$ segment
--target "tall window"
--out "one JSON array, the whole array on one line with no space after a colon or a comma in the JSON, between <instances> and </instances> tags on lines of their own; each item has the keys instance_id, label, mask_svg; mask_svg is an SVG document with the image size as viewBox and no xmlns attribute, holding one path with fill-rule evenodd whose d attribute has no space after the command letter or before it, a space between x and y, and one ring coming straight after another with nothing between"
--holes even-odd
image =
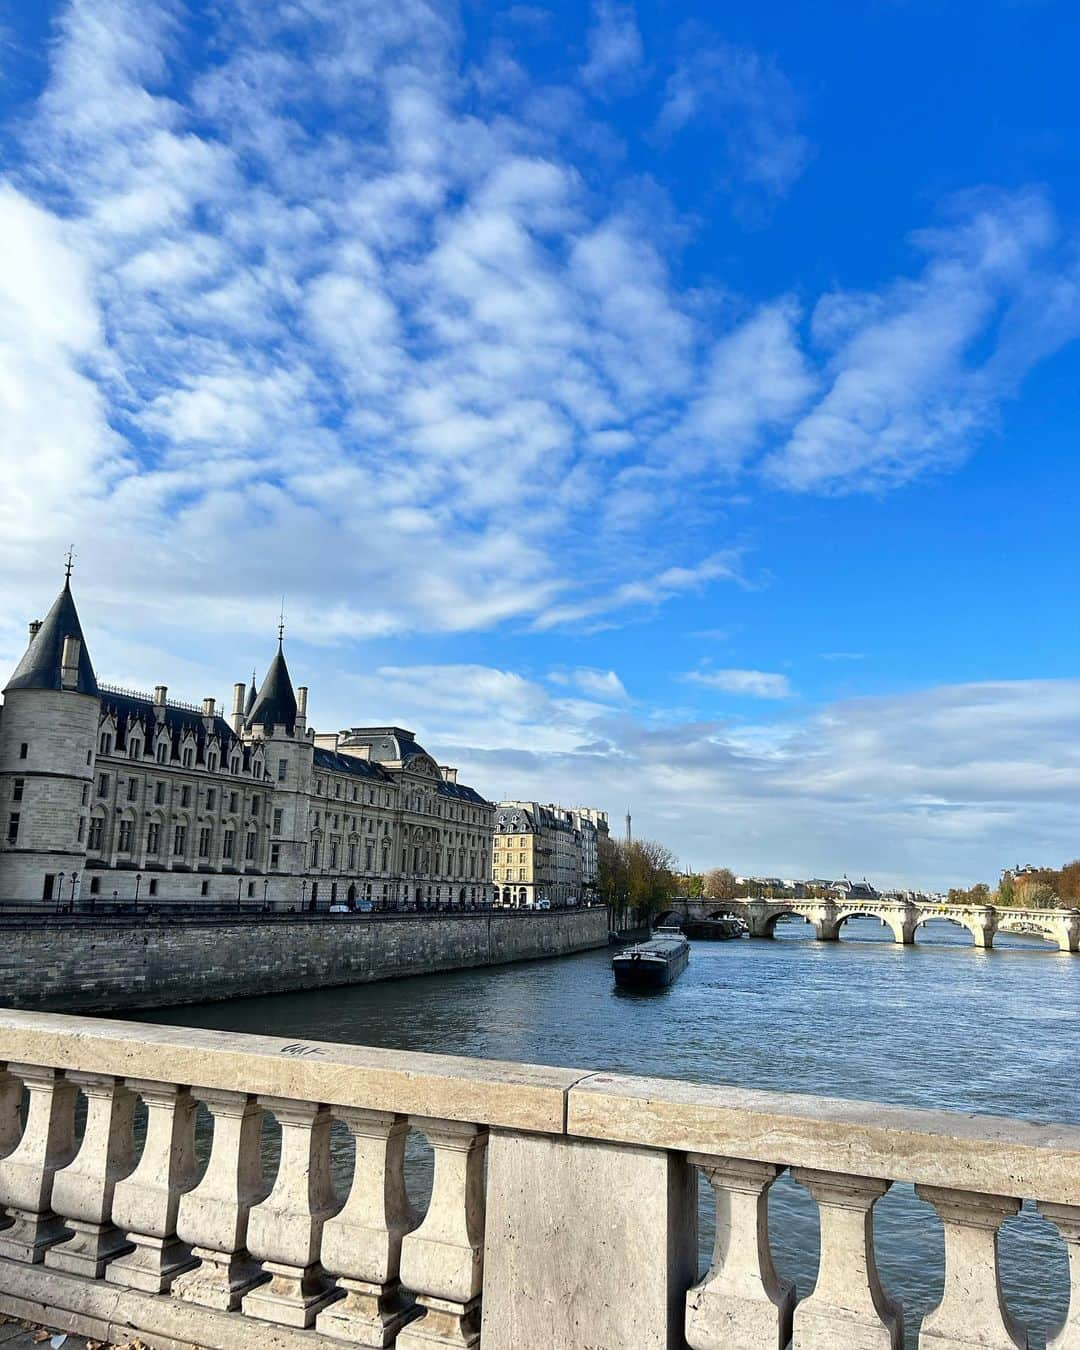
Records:
<instances>
[{"instance_id":1,"label":"tall window","mask_svg":"<svg viewBox=\"0 0 1080 1350\"><path fill-rule=\"evenodd\" d=\"M286 780L288 764L286 759L279 759L277 766L277 775L278 781L282 781Z\"/></svg>"},{"instance_id":2,"label":"tall window","mask_svg":"<svg viewBox=\"0 0 1080 1350\"><path fill-rule=\"evenodd\" d=\"M181 790L181 806L185 808L190 807L191 803L191 789L189 785L184 785Z\"/></svg>"},{"instance_id":3,"label":"tall window","mask_svg":"<svg viewBox=\"0 0 1080 1350\"><path fill-rule=\"evenodd\" d=\"M283 813L282 809L275 809L273 813L272 826L272 832L279 835L282 831L283 819Z\"/></svg>"},{"instance_id":4,"label":"tall window","mask_svg":"<svg viewBox=\"0 0 1080 1350\"><path fill-rule=\"evenodd\" d=\"M249 832L246 837L245 854L245 859L249 861L254 860L255 856L256 841L257 835L253 832Z\"/></svg>"},{"instance_id":5,"label":"tall window","mask_svg":"<svg viewBox=\"0 0 1080 1350\"><path fill-rule=\"evenodd\" d=\"M330 847L330 856L329 865L331 869L335 869L337 866L338 850L338 845L336 841L332 841Z\"/></svg>"},{"instance_id":6,"label":"tall window","mask_svg":"<svg viewBox=\"0 0 1080 1350\"><path fill-rule=\"evenodd\" d=\"M151 822L147 828L147 854L150 856L157 856L160 846L160 824L157 822Z\"/></svg>"},{"instance_id":7,"label":"tall window","mask_svg":"<svg viewBox=\"0 0 1080 1350\"><path fill-rule=\"evenodd\" d=\"M173 851L174 855L182 855L186 847L186 841L187 827L184 825L176 825L174 829Z\"/></svg>"},{"instance_id":8,"label":"tall window","mask_svg":"<svg viewBox=\"0 0 1080 1350\"><path fill-rule=\"evenodd\" d=\"M141 747L140 742L136 739L130 739L128 746L128 757L131 759L137 759L141 753Z\"/></svg>"},{"instance_id":9,"label":"tall window","mask_svg":"<svg viewBox=\"0 0 1080 1350\"><path fill-rule=\"evenodd\" d=\"M166 785L164 781L158 780L155 784L155 796L154 800L156 805L162 805L165 801Z\"/></svg>"},{"instance_id":10,"label":"tall window","mask_svg":"<svg viewBox=\"0 0 1080 1350\"><path fill-rule=\"evenodd\" d=\"M104 797L108 795L109 782L109 778L107 774L99 775L97 791L99 797Z\"/></svg>"},{"instance_id":11,"label":"tall window","mask_svg":"<svg viewBox=\"0 0 1080 1350\"><path fill-rule=\"evenodd\" d=\"M123 819L119 822L118 829L118 851L122 853L131 853L132 833L133 826L130 820Z\"/></svg>"},{"instance_id":12,"label":"tall window","mask_svg":"<svg viewBox=\"0 0 1080 1350\"><path fill-rule=\"evenodd\" d=\"M28 743L20 743L19 758L25 760L28 756ZM88 761L89 759L89 753L88 755Z\"/></svg>"},{"instance_id":13,"label":"tall window","mask_svg":"<svg viewBox=\"0 0 1080 1350\"><path fill-rule=\"evenodd\" d=\"M190 748L185 748L182 753L182 766L186 768L192 768L194 761L194 751Z\"/></svg>"},{"instance_id":14,"label":"tall window","mask_svg":"<svg viewBox=\"0 0 1080 1350\"><path fill-rule=\"evenodd\" d=\"M312 841L310 855L311 861L310 865L313 868L318 866L319 858L319 845L318 841Z\"/></svg>"},{"instance_id":15,"label":"tall window","mask_svg":"<svg viewBox=\"0 0 1080 1350\"><path fill-rule=\"evenodd\" d=\"M256 818L259 816L261 801L259 794L254 794L251 799L251 815Z\"/></svg>"},{"instance_id":16,"label":"tall window","mask_svg":"<svg viewBox=\"0 0 1080 1350\"><path fill-rule=\"evenodd\" d=\"M270 866L271 870L278 870L280 863L280 845L274 843L271 847L270 860Z\"/></svg>"},{"instance_id":17,"label":"tall window","mask_svg":"<svg viewBox=\"0 0 1080 1350\"><path fill-rule=\"evenodd\" d=\"M99 743L99 754L106 755L111 754L112 738L108 733L104 733L100 736Z\"/></svg>"},{"instance_id":18,"label":"tall window","mask_svg":"<svg viewBox=\"0 0 1080 1350\"><path fill-rule=\"evenodd\" d=\"M211 811L214 809L216 798L216 794L214 789L210 789L206 790L205 807L207 811Z\"/></svg>"},{"instance_id":19,"label":"tall window","mask_svg":"<svg viewBox=\"0 0 1080 1350\"><path fill-rule=\"evenodd\" d=\"M224 830L222 840L222 854L224 859L229 860L233 859L234 849L234 831L230 830Z\"/></svg>"},{"instance_id":20,"label":"tall window","mask_svg":"<svg viewBox=\"0 0 1080 1350\"><path fill-rule=\"evenodd\" d=\"M212 830L208 827L202 827L199 833L199 856L202 858L208 858L210 853Z\"/></svg>"},{"instance_id":21,"label":"tall window","mask_svg":"<svg viewBox=\"0 0 1080 1350\"><path fill-rule=\"evenodd\" d=\"M354 869L356 864L356 847L355 843L350 843L348 849L348 867L351 872Z\"/></svg>"},{"instance_id":22,"label":"tall window","mask_svg":"<svg viewBox=\"0 0 1080 1350\"><path fill-rule=\"evenodd\" d=\"M238 792L232 791L229 795L229 812L232 814L236 814L238 807Z\"/></svg>"},{"instance_id":23,"label":"tall window","mask_svg":"<svg viewBox=\"0 0 1080 1350\"><path fill-rule=\"evenodd\" d=\"M89 825L88 842L88 850L93 851L101 851L103 831L103 820L100 818L92 818Z\"/></svg>"},{"instance_id":24,"label":"tall window","mask_svg":"<svg viewBox=\"0 0 1080 1350\"><path fill-rule=\"evenodd\" d=\"M127 788L127 798L129 802L136 802L138 795L138 779L129 778Z\"/></svg>"},{"instance_id":25,"label":"tall window","mask_svg":"<svg viewBox=\"0 0 1080 1350\"><path fill-rule=\"evenodd\" d=\"M158 743L156 756L159 763L166 763L168 756L168 744L166 740L163 740Z\"/></svg>"},{"instance_id":26,"label":"tall window","mask_svg":"<svg viewBox=\"0 0 1080 1350\"><path fill-rule=\"evenodd\" d=\"M21 801L23 797L25 783L25 779L14 779L12 798L15 801Z\"/></svg>"},{"instance_id":27,"label":"tall window","mask_svg":"<svg viewBox=\"0 0 1080 1350\"><path fill-rule=\"evenodd\" d=\"M15 845L18 841L20 822L20 812L13 812L9 815L8 826L7 841L9 845Z\"/></svg>"}]
</instances>

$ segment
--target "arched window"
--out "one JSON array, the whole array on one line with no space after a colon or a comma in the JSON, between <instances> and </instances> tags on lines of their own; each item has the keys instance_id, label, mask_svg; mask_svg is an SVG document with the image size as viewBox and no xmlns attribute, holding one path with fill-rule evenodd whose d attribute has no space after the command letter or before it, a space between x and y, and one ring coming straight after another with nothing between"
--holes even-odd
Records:
<instances>
[{"instance_id":1,"label":"arched window","mask_svg":"<svg viewBox=\"0 0 1080 1350\"><path fill-rule=\"evenodd\" d=\"M218 755L213 751L208 757L207 767L209 772L216 772L218 767Z\"/></svg>"},{"instance_id":2,"label":"arched window","mask_svg":"<svg viewBox=\"0 0 1080 1350\"><path fill-rule=\"evenodd\" d=\"M157 747L157 762L164 764L167 762L168 754L168 744L166 740L161 740Z\"/></svg>"}]
</instances>

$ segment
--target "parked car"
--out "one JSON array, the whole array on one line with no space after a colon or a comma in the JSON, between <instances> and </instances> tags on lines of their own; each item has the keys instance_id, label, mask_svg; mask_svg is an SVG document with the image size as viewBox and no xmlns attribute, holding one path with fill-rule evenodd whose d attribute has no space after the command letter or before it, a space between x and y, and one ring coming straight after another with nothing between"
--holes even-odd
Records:
<instances>
[{"instance_id":1,"label":"parked car","mask_svg":"<svg viewBox=\"0 0 1080 1350\"><path fill-rule=\"evenodd\" d=\"M541 898L535 901L535 908L542 910L550 910L551 906L550 900L545 898Z\"/></svg>"},{"instance_id":2,"label":"parked car","mask_svg":"<svg viewBox=\"0 0 1080 1350\"><path fill-rule=\"evenodd\" d=\"M347 904L343 903L335 903L330 905L329 909L329 913L336 914L346 914L350 912Z\"/></svg>"}]
</instances>

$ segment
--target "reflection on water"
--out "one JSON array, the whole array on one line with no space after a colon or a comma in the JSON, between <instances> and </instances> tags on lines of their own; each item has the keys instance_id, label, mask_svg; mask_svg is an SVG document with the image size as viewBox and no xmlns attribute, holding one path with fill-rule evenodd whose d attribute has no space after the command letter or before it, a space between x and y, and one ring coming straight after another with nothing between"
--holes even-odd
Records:
<instances>
[{"instance_id":1,"label":"reflection on water","mask_svg":"<svg viewBox=\"0 0 1080 1350\"><path fill-rule=\"evenodd\" d=\"M1033 940L1002 935L994 952L975 951L968 934L941 920L920 928L916 947L898 947L874 920L845 924L841 943L816 943L805 923L780 923L774 942L693 943L689 968L673 987L647 999L616 996L605 950L554 960L353 987L147 1012L145 1020L567 1066L679 1077L704 1082L847 1097L1080 1124L1080 1098L1075 1079L1076 1023L1080 1007L1080 960ZM937 1215L908 1188L897 1186L876 1206L875 1229L880 1270L889 1293L904 1302L911 1347L919 1319L941 1296L943 1242ZM1068 1288L1064 1247L1053 1228L1027 1208L1001 1230L1002 1277L1009 1306L1032 1331L1032 1350L1064 1316ZM813 1285L817 1263L817 1210L803 1189L784 1176L775 1186L770 1206L771 1239L778 1269L805 1293ZM410 1139L409 1184L415 1203L425 1203L431 1156L416 1137ZM345 1186L352 1162L347 1142L335 1129L335 1176ZM703 1247L712 1242L711 1202L702 1209Z\"/></svg>"}]
</instances>

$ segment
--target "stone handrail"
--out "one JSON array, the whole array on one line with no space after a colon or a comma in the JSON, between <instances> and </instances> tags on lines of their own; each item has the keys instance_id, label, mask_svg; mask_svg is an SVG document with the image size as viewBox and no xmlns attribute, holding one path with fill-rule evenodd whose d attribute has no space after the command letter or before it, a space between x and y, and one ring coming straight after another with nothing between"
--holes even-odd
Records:
<instances>
[{"instance_id":1,"label":"stone handrail","mask_svg":"<svg viewBox=\"0 0 1080 1350\"><path fill-rule=\"evenodd\" d=\"M1024 1200L1035 1201L1069 1244L1073 1296L1069 1319L1051 1344L1061 1350L1080 1345L1080 1128L443 1056L35 1013L0 1014L0 1311L106 1340L251 1350L360 1345L416 1350L484 1344L486 1350L684 1346L699 1350L824 1349L902 1346L902 1315L877 1278L872 1208L895 1182L911 1183L942 1219L946 1253L945 1294L919 1330L921 1347L1022 1346L1028 1343L1000 1297L996 1231ZM785 1169L804 1185L820 1209L821 1255L817 1284L800 1303L772 1266L767 1225L768 1190ZM413 1213L404 1186L405 1135L410 1128L424 1134L435 1156L431 1198L423 1217ZM715 1194L717 1218L714 1262L702 1281L697 1268L697 1175ZM351 1184L343 1201L330 1183L330 1126L337 1118L356 1146ZM262 1122L269 1113L281 1128L280 1161L267 1194L260 1153ZM198 1101L214 1122L208 1160L200 1176L194 1145ZM145 1139L138 1157L132 1127L138 1098L146 1111ZM85 1098L85 1127L77 1143L75 1104Z\"/></svg>"}]
</instances>

